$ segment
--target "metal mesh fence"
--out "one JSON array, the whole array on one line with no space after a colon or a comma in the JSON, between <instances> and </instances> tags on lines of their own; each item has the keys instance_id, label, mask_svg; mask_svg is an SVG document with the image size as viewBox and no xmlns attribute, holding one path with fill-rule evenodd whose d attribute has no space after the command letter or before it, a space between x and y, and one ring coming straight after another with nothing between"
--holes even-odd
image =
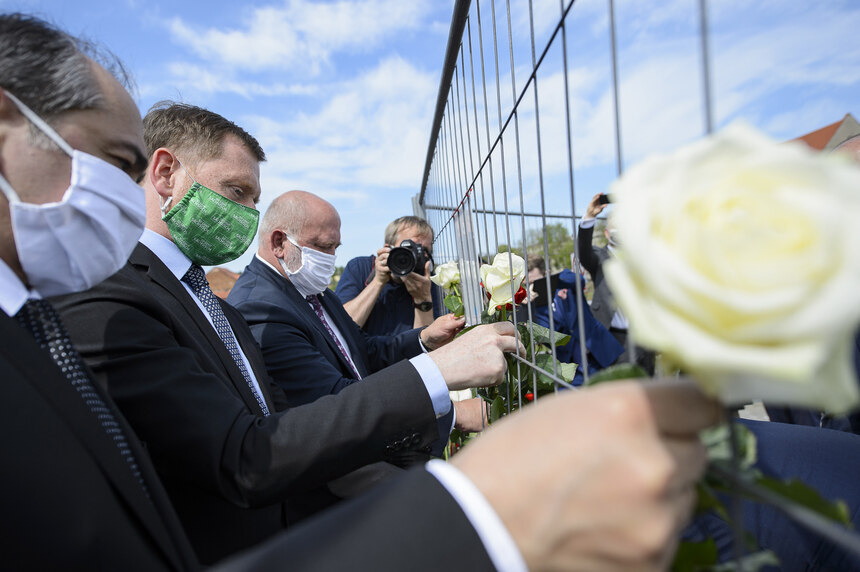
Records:
<instances>
[{"instance_id":1,"label":"metal mesh fence","mask_svg":"<svg viewBox=\"0 0 860 572\"><path fill-rule=\"evenodd\" d=\"M576 241L577 225L589 200L622 172L624 162L619 97L619 54L635 52L635 46L618 47L615 2L477 0L456 2L421 192L416 201L416 210L436 229L435 261L458 260L463 277L463 297L468 323L477 323L486 304L479 285L479 267L499 252L512 251L523 256L529 265L544 259L547 277L569 268L578 276L582 274ZM687 49L698 55L687 60L688 68L678 72L678 102L700 108L701 123L689 135L711 131L706 6L702 0L690 3L690 21L697 22ZM580 318L577 323L581 373L586 382L590 371L585 324ZM577 316L583 316L583 283L577 278L569 291L575 297ZM515 318L532 320L533 305L523 305L513 311L528 315ZM550 279L540 283L550 301L554 294ZM634 360L636 348L628 336L626 357ZM563 385L555 367L541 372ZM553 312L549 312L549 330L556 330ZM526 278L526 288L532 287L532 278Z\"/></svg>"}]
</instances>

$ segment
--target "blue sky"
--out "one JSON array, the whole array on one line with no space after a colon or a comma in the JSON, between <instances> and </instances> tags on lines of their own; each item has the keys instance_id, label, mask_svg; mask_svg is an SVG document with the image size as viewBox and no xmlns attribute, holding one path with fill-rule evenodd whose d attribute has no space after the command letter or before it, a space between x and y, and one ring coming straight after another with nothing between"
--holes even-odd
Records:
<instances>
[{"instance_id":1,"label":"blue sky","mask_svg":"<svg viewBox=\"0 0 860 572\"><path fill-rule=\"evenodd\" d=\"M139 0L0 0L0 8L34 13L109 47L127 64L135 77L141 111L160 99L175 99L207 107L239 123L259 139L270 159L262 168L262 209L279 193L300 187L330 200L341 213L343 246L338 250L338 264L381 247L384 226L392 219L411 212L411 198L419 189L452 9L453 0L358 0L354 1L260 0L238 2ZM720 125L740 118L779 138L790 138L840 119L847 111L857 115L860 84L860 2L849 0L818 2L784 0L710 0L716 120ZM695 0L616 0L620 53L622 133L625 158L630 163L651 152L666 150L702 134ZM577 195L590 196L614 176L614 154L608 60L607 14L605 0L581 0L573 7L568 38L578 185ZM540 73L542 134L563 114L563 99L552 98L552 86L562 80L557 55L548 58L546 71ZM528 75L526 2L512 0L517 80ZM558 14L558 0L534 1L538 45L551 31ZM565 174L564 146L547 144L544 168L550 181ZM247 254L227 266L240 271L251 255ZM522 130L529 124L528 111L524 109Z\"/></svg>"}]
</instances>

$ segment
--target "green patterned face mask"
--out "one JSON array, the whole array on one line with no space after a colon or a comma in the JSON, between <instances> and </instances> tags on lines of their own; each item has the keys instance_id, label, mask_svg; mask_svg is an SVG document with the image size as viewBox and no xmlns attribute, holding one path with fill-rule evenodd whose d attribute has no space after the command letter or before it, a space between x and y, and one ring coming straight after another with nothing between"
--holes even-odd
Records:
<instances>
[{"instance_id":1,"label":"green patterned face mask","mask_svg":"<svg viewBox=\"0 0 860 572\"><path fill-rule=\"evenodd\" d=\"M202 265L219 265L235 259L245 252L255 236L259 219L259 212L255 209L247 207L224 197L195 181L180 202L162 216L174 241L181 251L195 263ZM169 203L169 201L162 206L162 213Z\"/></svg>"}]
</instances>

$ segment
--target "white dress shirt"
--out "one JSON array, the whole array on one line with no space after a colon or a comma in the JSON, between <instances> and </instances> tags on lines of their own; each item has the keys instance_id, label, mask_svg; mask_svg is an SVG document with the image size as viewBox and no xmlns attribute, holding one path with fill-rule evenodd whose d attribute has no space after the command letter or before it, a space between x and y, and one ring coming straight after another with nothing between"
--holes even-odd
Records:
<instances>
[{"instance_id":1,"label":"white dress shirt","mask_svg":"<svg viewBox=\"0 0 860 572\"><path fill-rule=\"evenodd\" d=\"M159 258L183 286L215 330L213 319L187 283L181 280L193 263L179 248L175 243L167 238L148 229L145 229L140 239L140 243L146 246ZM253 385L254 389L262 399L263 394L253 370L237 339L236 345ZM230 326L231 333L236 340L235 334Z\"/></svg>"}]
</instances>

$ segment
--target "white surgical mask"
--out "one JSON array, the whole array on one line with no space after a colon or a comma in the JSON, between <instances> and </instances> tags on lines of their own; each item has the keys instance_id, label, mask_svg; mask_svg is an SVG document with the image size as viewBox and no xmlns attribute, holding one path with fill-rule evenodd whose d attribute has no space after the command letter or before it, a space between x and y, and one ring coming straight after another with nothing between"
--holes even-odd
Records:
<instances>
[{"instance_id":1,"label":"white surgical mask","mask_svg":"<svg viewBox=\"0 0 860 572\"><path fill-rule=\"evenodd\" d=\"M287 240L301 250L302 265L295 271L290 271L283 259L278 259L282 267L292 283L303 296L315 295L324 292L328 287L335 270L336 255L332 255L309 248L300 246L292 237L287 236Z\"/></svg>"},{"instance_id":2,"label":"white surgical mask","mask_svg":"<svg viewBox=\"0 0 860 572\"><path fill-rule=\"evenodd\" d=\"M60 202L41 204L25 203L0 173L0 188L9 202L12 228L19 260L30 287L47 297L87 290L121 269L137 243L145 225L145 206L144 191L122 170L97 157L72 148L56 131L13 95L5 93L26 118L72 158L71 181Z\"/></svg>"}]
</instances>

